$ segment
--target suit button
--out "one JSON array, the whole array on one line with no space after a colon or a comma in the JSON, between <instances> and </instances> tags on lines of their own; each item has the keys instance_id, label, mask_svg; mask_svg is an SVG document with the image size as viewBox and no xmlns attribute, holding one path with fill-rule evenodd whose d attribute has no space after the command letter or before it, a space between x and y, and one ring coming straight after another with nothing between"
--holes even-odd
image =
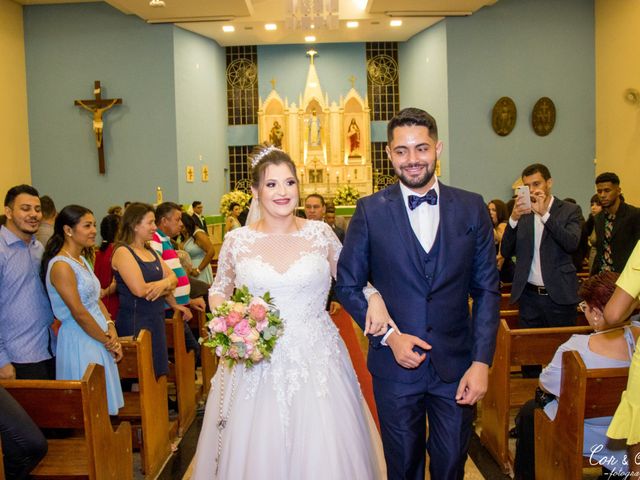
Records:
<instances>
[{"instance_id":1,"label":"suit button","mask_svg":"<svg viewBox=\"0 0 640 480\"><path fill-rule=\"evenodd\" d=\"M427 333L429 333L433 330L432 327L427 327L427 330L426 328Z\"/></svg>"},{"instance_id":2,"label":"suit button","mask_svg":"<svg viewBox=\"0 0 640 480\"><path fill-rule=\"evenodd\" d=\"M433 301L432 300L432 296L429 296L425 299L429 302Z\"/></svg>"}]
</instances>

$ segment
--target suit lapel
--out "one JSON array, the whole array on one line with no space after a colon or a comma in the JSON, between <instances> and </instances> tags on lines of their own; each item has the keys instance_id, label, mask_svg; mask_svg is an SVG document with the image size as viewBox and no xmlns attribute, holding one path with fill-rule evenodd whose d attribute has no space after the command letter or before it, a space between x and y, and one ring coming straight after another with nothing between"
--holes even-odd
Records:
<instances>
[{"instance_id":1,"label":"suit lapel","mask_svg":"<svg viewBox=\"0 0 640 480\"><path fill-rule=\"evenodd\" d=\"M560 207L561 201L557 198L554 197L549 213L553 215L557 215L557 211ZM541 247L546 238L548 237L549 233L547 229L543 229L543 233L541 239Z\"/></svg>"},{"instance_id":2,"label":"suit lapel","mask_svg":"<svg viewBox=\"0 0 640 480\"><path fill-rule=\"evenodd\" d=\"M436 272L434 278L434 282L432 289L436 287L439 280L442 280L443 276L438 274L447 264L450 247L460 235L467 233L459 231L461 224L456 212L456 204L453 197L452 190L441 182L439 182L439 204L440 214L439 225L436 239L439 243L438 257L436 265Z\"/></svg>"},{"instance_id":3,"label":"suit lapel","mask_svg":"<svg viewBox=\"0 0 640 480\"><path fill-rule=\"evenodd\" d=\"M386 198L390 216L393 220L396 231L399 235L400 242L406 250L412 262L422 277L422 272L420 258L417 249L417 244L419 247L419 242L411 226L406 209L399 182L385 190Z\"/></svg>"}]
</instances>

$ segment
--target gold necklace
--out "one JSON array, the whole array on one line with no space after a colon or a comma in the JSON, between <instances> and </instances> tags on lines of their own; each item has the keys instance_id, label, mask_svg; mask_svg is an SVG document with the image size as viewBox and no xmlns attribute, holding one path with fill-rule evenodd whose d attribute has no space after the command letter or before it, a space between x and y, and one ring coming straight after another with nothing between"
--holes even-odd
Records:
<instances>
[{"instance_id":1,"label":"gold necklace","mask_svg":"<svg viewBox=\"0 0 640 480\"><path fill-rule=\"evenodd\" d=\"M62 248L62 252L66 254L66 255L84 268L86 268L86 266L83 261L79 259L74 257L71 253L69 253L66 249Z\"/></svg>"}]
</instances>

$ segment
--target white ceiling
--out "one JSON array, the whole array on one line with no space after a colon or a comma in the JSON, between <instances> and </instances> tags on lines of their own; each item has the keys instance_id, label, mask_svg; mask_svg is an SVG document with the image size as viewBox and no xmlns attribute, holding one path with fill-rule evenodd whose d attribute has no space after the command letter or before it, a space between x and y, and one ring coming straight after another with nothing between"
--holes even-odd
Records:
<instances>
[{"instance_id":1,"label":"white ceiling","mask_svg":"<svg viewBox=\"0 0 640 480\"><path fill-rule=\"evenodd\" d=\"M390 41L404 41L447 16L469 16L482 7L492 5L498 0L336 0L339 5L339 25L338 29L288 30L285 24L287 0L164 0L166 6L159 8L150 7L149 0L105 0L110 5L126 14L133 14L150 23L173 23L183 28L213 39L222 46L273 44L290 44L303 43L306 35L315 34L318 43ZM14 0L24 5L66 3L78 3L97 0ZM392 27L388 24L391 19L402 19L402 27ZM359 22L358 28L352 29L346 27L346 21L355 20ZM263 26L267 23L276 23L277 31L267 31ZM222 32L222 25L232 25L236 30L231 33Z\"/></svg>"}]
</instances>

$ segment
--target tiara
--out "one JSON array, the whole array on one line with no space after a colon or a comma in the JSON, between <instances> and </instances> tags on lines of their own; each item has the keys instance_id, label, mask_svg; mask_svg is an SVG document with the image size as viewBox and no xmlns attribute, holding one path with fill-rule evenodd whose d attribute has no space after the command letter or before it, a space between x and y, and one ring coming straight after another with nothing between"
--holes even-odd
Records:
<instances>
[{"instance_id":1,"label":"tiara","mask_svg":"<svg viewBox=\"0 0 640 480\"><path fill-rule=\"evenodd\" d=\"M251 168L255 168L258 163L265 157L272 152L277 151L283 152L282 150L272 145L267 146L267 147L255 154L251 160Z\"/></svg>"}]
</instances>

